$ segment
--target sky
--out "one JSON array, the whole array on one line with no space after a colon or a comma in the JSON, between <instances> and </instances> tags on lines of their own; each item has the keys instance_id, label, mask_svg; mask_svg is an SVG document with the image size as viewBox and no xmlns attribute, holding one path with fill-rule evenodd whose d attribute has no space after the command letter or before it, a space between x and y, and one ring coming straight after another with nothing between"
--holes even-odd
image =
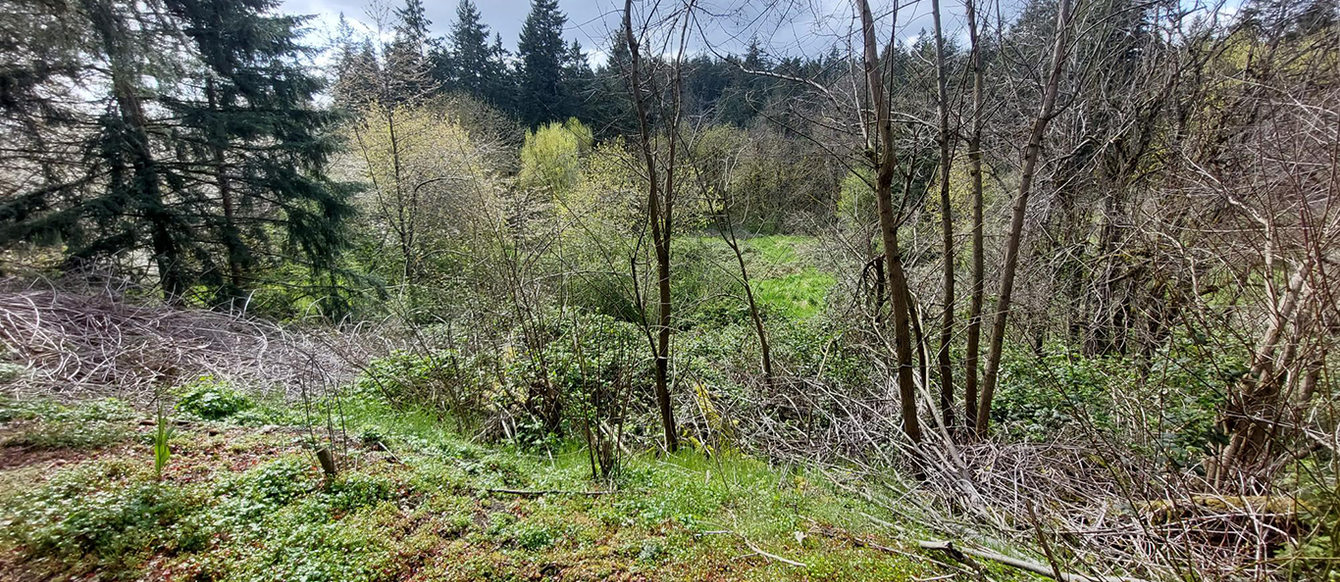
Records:
<instances>
[{"instance_id":1,"label":"sky","mask_svg":"<svg viewBox=\"0 0 1340 582\"><path fill-rule=\"evenodd\" d=\"M701 38L707 38L717 52L741 53L752 38L757 37L765 52L775 56L825 53L834 43L844 43L854 23L851 1L846 0L704 0L698 4L703 9L702 28L697 35L697 51L708 50ZM559 7L567 16L565 38L579 41L594 66L602 63L612 34L620 28L623 3L618 0L560 0ZM283 12L313 16L311 42L318 45L328 41L340 14L367 32L374 30L374 2L380 2L383 10L399 6L403 0L283 0ZM530 0L474 0L491 32L501 33L505 48L514 51L524 20L530 9ZM903 38L915 37L918 31L932 27L929 0L921 0L903 8L899 16ZM458 0L424 0L434 35L445 35L454 19ZM945 0L946 29L953 31L962 28L961 1Z\"/></svg>"},{"instance_id":2,"label":"sky","mask_svg":"<svg viewBox=\"0 0 1340 582\"><path fill-rule=\"evenodd\" d=\"M825 54L835 43L843 48L857 26L851 0L699 0L701 29L695 32L690 49L695 52L742 53L752 38L757 38L765 53L774 57ZM621 27L622 0L559 0L560 9L568 16L564 38L580 42L592 66L603 64L612 34ZM387 14L405 0L283 0L282 11L313 16L309 45L322 46L328 43L340 14L369 34L375 29L375 5ZM530 0L473 0L491 32L501 33L504 47L514 52L522 25L530 9ZM930 0L903 0L898 15L900 41L910 42L933 27ZM458 0L424 0L434 36L444 36L454 20ZM966 43L962 0L941 0L946 37ZM876 19L887 24L892 3L887 0L872 0ZM1205 2L1224 3L1222 9L1231 14L1243 0L1181 0L1184 7ZM1006 15L1020 8L1027 0L996 0ZM649 0L637 0L636 4L647 4Z\"/></svg>"}]
</instances>

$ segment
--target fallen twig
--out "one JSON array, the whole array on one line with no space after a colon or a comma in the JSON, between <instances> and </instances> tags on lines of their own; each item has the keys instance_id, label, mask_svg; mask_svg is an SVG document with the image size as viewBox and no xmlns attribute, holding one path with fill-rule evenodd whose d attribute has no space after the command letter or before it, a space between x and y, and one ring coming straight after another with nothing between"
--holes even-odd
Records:
<instances>
[{"instance_id":1,"label":"fallen twig","mask_svg":"<svg viewBox=\"0 0 1340 582\"><path fill-rule=\"evenodd\" d=\"M490 488L485 490L490 493L508 494L526 497L539 497L549 495L598 496L613 493L610 491L591 491L569 490L525 490L494 488Z\"/></svg>"},{"instance_id":2,"label":"fallen twig","mask_svg":"<svg viewBox=\"0 0 1340 582\"><path fill-rule=\"evenodd\" d=\"M923 549L943 551L957 560L963 561L966 555L990 560L1064 582L1145 582L1141 579L1112 576L1094 576L1062 572L1050 566L989 551L956 546L950 541L930 541L924 540L917 543Z\"/></svg>"}]
</instances>

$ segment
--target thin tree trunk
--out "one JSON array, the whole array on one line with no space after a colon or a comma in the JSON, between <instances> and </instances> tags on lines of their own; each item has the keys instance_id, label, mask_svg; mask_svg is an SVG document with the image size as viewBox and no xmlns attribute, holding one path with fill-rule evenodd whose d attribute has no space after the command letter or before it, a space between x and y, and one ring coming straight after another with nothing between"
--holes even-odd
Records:
<instances>
[{"instance_id":1,"label":"thin tree trunk","mask_svg":"<svg viewBox=\"0 0 1340 582\"><path fill-rule=\"evenodd\" d=\"M723 239L734 253L740 273L742 285L745 291L747 302L758 339L761 353L761 366L764 374L766 386L771 390L776 389L773 371L771 354L765 326L753 292L751 283L740 245L735 233L732 219L730 217L728 207L723 200L721 215L725 228L721 230Z\"/></svg>"},{"instance_id":2,"label":"thin tree trunk","mask_svg":"<svg viewBox=\"0 0 1340 582\"><path fill-rule=\"evenodd\" d=\"M1308 260L1289 279L1284 294L1272 306L1271 321L1253 354L1249 371L1238 380L1236 393L1232 394L1220 416L1219 424L1229 433L1230 439L1210 466L1207 476L1212 483L1222 486L1232 474L1247 472L1268 456L1270 441L1276 427L1284 375L1292 362L1297 343L1282 337L1289 326L1295 322L1295 311L1306 288L1307 278L1311 273L1312 261ZM1285 348L1285 355L1276 355L1280 348Z\"/></svg>"},{"instance_id":3,"label":"thin tree trunk","mask_svg":"<svg viewBox=\"0 0 1340 582\"><path fill-rule=\"evenodd\" d=\"M651 146L652 135L642 89L640 48L632 26L632 0L625 0L624 15L625 38L630 52L630 85L639 123L641 149L648 175L648 214L652 233L654 254L657 262L658 301L657 334L655 349L655 393L663 427L665 448L671 452L676 451L678 442L669 389L669 362L671 301L670 288L670 234L673 193L673 182L668 169L665 184L666 191L662 193L656 169L656 161ZM671 168L673 168L674 130L668 133L671 143Z\"/></svg>"},{"instance_id":4,"label":"thin tree trunk","mask_svg":"<svg viewBox=\"0 0 1340 582\"><path fill-rule=\"evenodd\" d=\"M226 250L229 282L228 298L231 303L239 298L242 290L242 263L245 254L236 220L236 207L230 181L227 175L225 153L222 142L227 139L226 133L221 129L221 123L216 123L213 129L214 134L211 138L212 154L216 179L224 216L223 241ZM209 76L206 80L206 94L209 107L216 115L220 113L220 105L213 78Z\"/></svg>"},{"instance_id":5,"label":"thin tree trunk","mask_svg":"<svg viewBox=\"0 0 1340 582\"><path fill-rule=\"evenodd\" d=\"M973 424L978 414L978 362L980 347L981 316L984 300L984 260L982 162L981 142L983 122L982 118L983 84L984 78L977 24L976 0L965 0L965 9L971 46L971 66L973 74L972 105L972 127L968 137L968 152L972 189L972 265L971 298L966 341L964 398L965 404L965 424Z\"/></svg>"},{"instance_id":6,"label":"thin tree trunk","mask_svg":"<svg viewBox=\"0 0 1340 582\"><path fill-rule=\"evenodd\" d=\"M940 386L939 401L942 418L946 427L954 426L954 392L950 351L955 311L955 279L953 223L949 178L952 163L949 124L946 69L940 6L939 0L932 0L935 41L939 132L938 141L940 158L939 171L939 194L941 210L943 257L943 314L937 358Z\"/></svg>"},{"instance_id":7,"label":"thin tree trunk","mask_svg":"<svg viewBox=\"0 0 1340 582\"><path fill-rule=\"evenodd\" d=\"M901 403L902 429L913 442L920 443L922 438L916 412L913 351L909 326L909 295L900 256L897 235L898 226L892 205L892 186L897 160L892 141L892 121L885 95L873 18L868 0L859 0L864 41L864 61L867 86L875 113L876 137L873 152L877 170L876 193L881 234L886 263L895 339L895 354L897 362L897 380ZM896 10L894 16L896 29Z\"/></svg>"},{"instance_id":8,"label":"thin tree trunk","mask_svg":"<svg viewBox=\"0 0 1340 582\"><path fill-rule=\"evenodd\" d=\"M1026 209L1041 152L1042 141L1047 127L1054 114L1065 57L1067 39L1066 31L1070 18L1071 0L1060 0L1057 12L1056 29L1049 71L1039 112L1033 122L1028 142L1024 151L1019 190L1013 204L1010 229L1007 237L997 312L994 320L981 392L981 400L975 424L975 434L982 439L988 434L992 400L997 383L1005 330L1009 314Z\"/></svg>"}]
</instances>

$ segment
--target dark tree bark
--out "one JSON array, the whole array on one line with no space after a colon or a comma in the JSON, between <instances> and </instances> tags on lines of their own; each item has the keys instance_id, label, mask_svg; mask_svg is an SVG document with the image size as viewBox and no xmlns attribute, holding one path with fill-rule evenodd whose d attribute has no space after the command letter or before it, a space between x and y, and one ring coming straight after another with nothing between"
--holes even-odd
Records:
<instances>
[{"instance_id":1,"label":"dark tree bark","mask_svg":"<svg viewBox=\"0 0 1340 582\"><path fill-rule=\"evenodd\" d=\"M894 329L898 388L900 394L903 430L914 443L921 443L922 435L917 416L914 377L914 363L910 325L910 298L898 244L898 222L893 210L892 185L898 161L893 145L891 112L886 98L873 17L868 0L859 0L864 46L864 65L867 88L874 113L874 140L872 156L876 166L876 194L881 235L889 284L888 289Z\"/></svg>"},{"instance_id":2,"label":"dark tree bark","mask_svg":"<svg viewBox=\"0 0 1340 582\"><path fill-rule=\"evenodd\" d=\"M657 332L654 344L655 362L655 393L664 431L664 443L667 450L673 452L677 450L678 442L669 386L669 374L672 307L670 273L672 223L674 194L674 173L677 144L676 128L672 125L667 132L668 148L664 180L661 184L657 168L658 164L651 143L654 137L650 123L642 82L642 61L638 39L634 31L632 17L632 0L626 0L624 10L624 33L629 52L629 78L639 126L641 153L646 166L648 185L647 211L652 235L653 251L657 265L658 308L657 313ZM672 99L674 99L672 123L679 122L680 87L677 59Z\"/></svg>"},{"instance_id":3,"label":"dark tree bark","mask_svg":"<svg viewBox=\"0 0 1340 582\"><path fill-rule=\"evenodd\" d=\"M174 219L164 200L158 163L153 154L147 126L148 122L135 82L139 75L139 68L134 65L123 40L127 35L124 24L115 15L111 6L101 2L87 1L85 5L97 35L110 61L110 73L113 95L124 126L122 130L125 150L132 167L134 197L142 210L151 230L151 244L163 294L169 303L180 304L187 287L180 250L173 232Z\"/></svg>"}]
</instances>

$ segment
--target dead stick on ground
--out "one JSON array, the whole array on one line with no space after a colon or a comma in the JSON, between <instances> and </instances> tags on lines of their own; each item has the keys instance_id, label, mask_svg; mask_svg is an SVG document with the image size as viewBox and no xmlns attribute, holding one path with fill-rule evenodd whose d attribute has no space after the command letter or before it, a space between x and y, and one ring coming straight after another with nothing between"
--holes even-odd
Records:
<instances>
[{"instance_id":1,"label":"dead stick on ground","mask_svg":"<svg viewBox=\"0 0 1340 582\"><path fill-rule=\"evenodd\" d=\"M608 491L585 491L563 490L530 490L500 489L490 488L485 491L495 493L516 495L524 497L537 497L549 495L599 496L611 493Z\"/></svg>"},{"instance_id":2,"label":"dead stick on ground","mask_svg":"<svg viewBox=\"0 0 1340 582\"><path fill-rule=\"evenodd\" d=\"M1145 582L1141 579L1111 576L1092 576L1054 571L1053 567L988 551L961 547L955 545L949 541L920 541L919 546L924 549L938 550L945 552L956 559L962 559L965 554L994 561L1064 582Z\"/></svg>"},{"instance_id":3,"label":"dead stick on ground","mask_svg":"<svg viewBox=\"0 0 1340 582\"><path fill-rule=\"evenodd\" d=\"M763 550L751 542L742 534L733 530L710 530L697 533L696 536L713 535L732 535L737 537L752 551L756 554L775 561L802 568L808 568L807 564L786 558Z\"/></svg>"},{"instance_id":4,"label":"dead stick on ground","mask_svg":"<svg viewBox=\"0 0 1340 582\"><path fill-rule=\"evenodd\" d=\"M741 538L744 542L746 546L757 554L773 560L797 567L807 568L807 564L789 559L764 551L752 543L741 534Z\"/></svg>"}]
</instances>

